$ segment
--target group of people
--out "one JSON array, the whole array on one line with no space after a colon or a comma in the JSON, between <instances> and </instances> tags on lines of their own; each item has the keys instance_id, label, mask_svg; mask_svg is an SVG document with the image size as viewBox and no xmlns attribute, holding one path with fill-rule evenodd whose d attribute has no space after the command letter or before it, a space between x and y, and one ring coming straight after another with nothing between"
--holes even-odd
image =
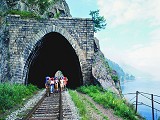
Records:
<instances>
[{"instance_id":1,"label":"group of people","mask_svg":"<svg viewBox=\"0 0 160 120\"><path fill-rule=\"evenodd\" d=\"M50 95L50 93L58 92L59 90L62 91L66 90L66 86L68 81L67 77L64 77L64 76L57 78L59 77L51 77L47 76L45 82L46 93L49 95Z\"/></svg>"}]
</instances>

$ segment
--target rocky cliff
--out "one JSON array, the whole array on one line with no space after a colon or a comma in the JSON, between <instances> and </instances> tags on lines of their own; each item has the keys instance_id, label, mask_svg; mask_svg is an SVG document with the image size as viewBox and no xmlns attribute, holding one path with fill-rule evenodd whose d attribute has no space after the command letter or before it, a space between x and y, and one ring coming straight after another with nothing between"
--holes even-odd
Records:
<instances>
[{"instance_id":1,"label":"rocky cliff","mask_svg":"<svg viewBox=\"0 0 160 120\"><path fill-rule=\"evenodd\" d=\"M99 85L100 84L104 89L108 89L112 91L113 92L117 93L117 94L121 93L120 85L119 81L115 82L113 80L111 76L113 75L111 74L114 74L110 68L106 60L105 59L104 54L101 52L99 43L97 38L95 38L95 46L96 52L95 50L94 57L92 67L92 74L95 80L96 83L97 81Z\"/></svg>"},{"instance_id":2,"label":"rocky cliff","mask_svg":"<svg viewBox=\"0 0 160 120\"><path fill-rule=\"evenodd\" d=\"M40 10L39 6L35 3L31 3L33 4L31 6L30 4L32 4L28 2L28 0L1 0L0 3L0 15L6 14L5 13L9 10L14 10L27 11L31 11L36 13ZM70 11L68 5L65 0L49 0L51 1L50 4L47 9L46 12L40 15L43 16L45 18L50 17L54 17L54 15L58 13L60 16L61 17L71 17Z\"/></svg>"}]
</instances>

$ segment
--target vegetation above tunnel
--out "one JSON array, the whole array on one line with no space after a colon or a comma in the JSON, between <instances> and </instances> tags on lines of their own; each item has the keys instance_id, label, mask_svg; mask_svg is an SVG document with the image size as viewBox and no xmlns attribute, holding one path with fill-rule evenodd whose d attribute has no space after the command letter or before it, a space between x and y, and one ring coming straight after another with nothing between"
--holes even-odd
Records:
<instances>
[{"instance_id":1,"label":"vegetation above tunnel","mask_svg":"<svg viewBox=\"0 0 160 120\"><path fill-rule=\"evenodd\" d=\"M20 2L24 4L28 9L26 12L30 12L30 13L40 16L44 16L42 15L47 14L49 13L48 9L53 6L56 5L54 4L60 0L21 0ZM6 4L7 5L6 8L1 15L11 14L15 14L16 13L12 11L20 11L25 12L21 10L23 9L18 9L17 10L16 5L19 4L17 1L9 0L4 0L4 1ZM0 13L2 13L2 11L0 8ZM20 14L20 12L17 12L17 14Z\"/></svg>"},{"instance_id":2,"label":"vegetation above tunnel","mask_svg":"<svg viewBox=\"0 0 160 120\"><path fill-rule=\"evenodd\" d=\"M22 19L23 18L30 18L40 20L38 19L46 18L50 18L50 17L54 18L58 18L60 15L59 11L56 11L54 15L50 15L49 8L53 7L59 0L21 0L20 2L25 5L25 9L21 9L18 7L17 9L17 6L20 6L18 0L15 1L11 0L5 0L1 2L0 9L0 25L1 25L5 22L4 18L8 15L20 15Z\"/></svg>"}]
</instances>

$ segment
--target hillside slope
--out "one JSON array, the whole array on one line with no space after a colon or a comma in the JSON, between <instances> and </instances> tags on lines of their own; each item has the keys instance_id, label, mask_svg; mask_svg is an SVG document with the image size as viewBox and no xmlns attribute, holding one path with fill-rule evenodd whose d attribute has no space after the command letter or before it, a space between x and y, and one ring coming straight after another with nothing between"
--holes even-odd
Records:
<instances>
[{"instance_id":1,"label":"hillside slope","mask_svg":"<svg viewBox=\"0 0 160 120\"><path fill-rule=\"evenodd\" d=\"M83 86L79 88L76 90L69 90L69 92L74 102L76 107L77 107L81 118L84 119L89 120L87 119L103 120L101 119L110 120L144 120L143 116L142 118L138 113L135 113L135 108L124 99L122 99L116 95L111 92L112 91L105 90L101 87L95 86L90 85L92 86Z\"/></svg>"},{"instance_id":2,"label":"hillside slope","mask_svg":"<svg viewBox=\"0 0 160 120\"><path fill-rule=\"evenodd\" d=\"M119 79L123 81L124 80L134 80L135 78L135 76L124 71L122 67L121 67L116 63L111 60L106 58L107 61L109 65L112 69L116 71L119 78Z\"/></svg>"}]
</instances>

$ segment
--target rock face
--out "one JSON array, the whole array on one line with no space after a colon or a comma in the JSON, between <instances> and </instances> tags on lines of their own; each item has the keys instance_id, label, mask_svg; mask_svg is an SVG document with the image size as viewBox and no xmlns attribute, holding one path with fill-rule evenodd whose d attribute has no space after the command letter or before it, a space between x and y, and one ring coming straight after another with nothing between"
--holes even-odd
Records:
<instances>
[{"instance_id":1,"label":"rock face","mask_svg":"<svg viewBox=\"0 0 160 120\"><path fill-rule=\"evenodd\" d=\"M7 17L7 24L3 24L0 29L0 81L3 82L8 81L20 83L25 83L26 78L30 64L29 62L33 60L28 58L32 52L34 56L36 52L36 47L40 46L42 41L41 40L45 35L51 32L55 32L59 33L65 37L71 45L79 59L80 68L82 72L83 82L85 84L90 84L91 82L96 84L100 84L103 88L108 89L118 94L120 93L120 87L119 83L115 84L111 77L109 70L109 66L107 66L103 53L101 52L99 43L98 39L94 38L93 23L92 19L87 19L82 18L76 19L71 17L70 11L68 6L65 0L61 0L54 6L48 9L53 16L57 12L59 12L61 17L58 19L50 19L38 21L31 19L24 20L19 17L21 16L11 16ZM22 10L27 9L25 5L18 0L14 3L14 9L16 8ZM6 2L2 0L0 3L3 3L4 9L8 7Z\"/></svg>"},{"instance_id":2,"label":"rock face","mask_svg":"<svg viewBox=\"0 0 160 120\"><path fill-rule=\"evenodd\" d=\"M96 83L97 82L105 89L107 89L113 91L118 94L120 93L120 85L119 83L115 83L112 79L110 74L112 74L109 69L109 68L108 64L106 64L105 58L103 54L100 50L99 48L97 51L97 52L94 53L94 57L92 67L92 74L95 79L96 79Z\"/></svg>"},{"instance_id":3,"label":"rock face","mask_svg":"<svg viewBox=\"0 0 160 120\"><path fill-rule=\"evenodd\" d=\"M33 10L37 11L36 10L38 11L39 8L35 5L34 6L34 10L28 7L28 5L27 0L3 0L1 1L0 2L0 13L1 11L3 12L8 10L9 9L14 10L29 11L35 11ZM50 17L54 17L54 16L57 12L60 16L61 17L71 17L70 11L68 5L65 0L59 0L54 4L49 6L49 7L47 11L48 12L45 12L42 16L46 18ZM49 13L49 17L48 15Z\"/></svg>"},{"instance_id":4,"label":"rock face","mask_svg":"<svg viewBox=\"0 0 160 120\"><path fill-rule=\"evenodd\" d=\"M7 10L7 4L5 0L1 0L0 3L0 10L1 12Z\"/></svg>"},{"instance_id":5,"label":"rock face","mask_svg":"<svg viewBox=\"0 0 160 120\"><path fill-rule=\"evenodd\" d=\"M60 13L60 16L63 17L72 17L70 13L70 9L69 9L68 5L65 0L59 0L53 7L49 8L49 10L51 14Z\"/></svg>"}]
</instances>

